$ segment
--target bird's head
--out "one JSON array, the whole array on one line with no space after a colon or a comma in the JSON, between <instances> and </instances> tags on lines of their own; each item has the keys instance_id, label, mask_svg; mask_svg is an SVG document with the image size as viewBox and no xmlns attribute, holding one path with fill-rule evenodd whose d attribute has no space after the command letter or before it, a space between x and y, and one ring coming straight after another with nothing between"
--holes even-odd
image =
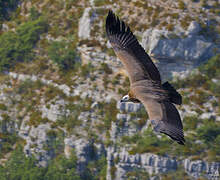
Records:
<instances>
[{"instance_id":1,"label":"bird's head","mask_svg":"<svg viewBox=\"0 0 220 180\"><path fill-rule=\"evenodd\" d=\"M137 99L129 96L129 94L128 94L124 96L123 97L120 101L121 103L124 102L128 102L139 103L141 102Z\"/></svg>"},{"instance_id":2,"label":"bird's head","mask_svg":"<svg viewBox=\"0 0 220 180\"><path fill-rule=\"evenodd\" d=\"M121 103L124 102L131 102L129 95L128 94L124 96L123 97L120 101Z\"/></svg>"}]
</instances>

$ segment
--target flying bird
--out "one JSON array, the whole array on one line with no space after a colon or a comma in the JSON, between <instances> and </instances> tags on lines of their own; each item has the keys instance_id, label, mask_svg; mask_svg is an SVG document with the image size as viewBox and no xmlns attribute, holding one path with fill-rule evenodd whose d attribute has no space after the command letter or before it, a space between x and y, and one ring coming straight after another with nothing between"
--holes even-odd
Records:
<instances>
[{"instance_id":1,"label":"flying bird","mask_svg":"<svg viewBox=\"0 0 220 180\"><path fill-rule=\"evenodd\" d=\"M121 61L128 73L130 84L130 89L129 93L122 98L121 102L141 102L144 106L148 113L153 130L156 132L164 133L183 146L185 141L183 131L183 127L180 116L176 108L172 103L180 105L182 102L182 97L168 81L162 84L160 74L157 68L154 64L151 59L142 47L138 42L137 39L128 26L122 21L110 10L106 19L106 33L109 40L113 48L116 55Z\"/></svg>"}]
</instances>

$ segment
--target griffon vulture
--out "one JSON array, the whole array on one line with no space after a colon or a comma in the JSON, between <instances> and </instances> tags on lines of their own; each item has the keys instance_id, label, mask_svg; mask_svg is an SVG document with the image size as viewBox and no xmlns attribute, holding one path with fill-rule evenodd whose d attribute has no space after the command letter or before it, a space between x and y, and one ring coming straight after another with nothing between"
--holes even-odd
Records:
<instances>
[{"instance_id":1,"label":"griffon vulture","mask_svg":"<svg viewBox=\"0 0 220 180\"><path fill-rule=\"evenodd\" d=\"M116 55L122 62L124 66L128 73L130 84L130 90L128 94L122 98L121 102L142 102L144 106L148 113L154 131L166 134L171 138L176 141L180 144L184 145L185 139L184 141L183 127L180 116L176 108L172 103L178 104L182 104L182 98L180 94L167 82L162 84L159 72L157 68L154 64L151 59L138 42L136 38L133 34L128 26L122 21L117 17L110 10L106 19L106 30L107 36L113 48Z\"/></svg>"}]
</instances>

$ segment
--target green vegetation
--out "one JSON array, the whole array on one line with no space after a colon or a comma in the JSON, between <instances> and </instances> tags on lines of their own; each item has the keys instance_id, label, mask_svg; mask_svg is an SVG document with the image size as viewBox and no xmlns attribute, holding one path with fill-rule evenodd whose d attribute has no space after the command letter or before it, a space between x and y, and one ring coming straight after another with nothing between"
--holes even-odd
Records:
<instances>
[{"instance_id":1,"label":"green vegetation","mask_svg":"<svg viewBox=\"0 0 220 180\"><path fill-rule=\"evenodd\" d=\"M30 10L30 20L33 20L31 21L36 20L39 18L40 14L35 7L32 7Z\"/></svg>"},{"instance_id":2,"label":"green vegetation","mask_svg":"<svg viewBox=\"0 0 220 180\"><path fill-rule=\"evenodd\" d=\"M7 70L11 67L15 65L16 61L17 62L29 61L33 59L34 55L33 49L35 45L39 39L41 34L47 31L47 24L46 20L42 17L37 18L39 19L33 21L29 21L18 26L18 27L15 32L11 32L13 31L3 33L0 37L0 72Z\"/></svg>"},{"instance_id":3,"label":"green vegetation","mask_svg":"<svg viewBox=\"0 0 220 180\"><path fill-rule=\"evenodd\" d=\"M49 56L54 63L56 63L61 70L66 70L73 69L74 65L76 62L76 53L74 49L75 49L71 44L71 43L64 41L54 41L54 43L53 41L49 47L48 52L48 54Z\"/></svg>"},{"instance_id":4,"label":"green vegetation","mask_svg":"<svg viewBox=\"0 0 220 180\"><path fill-rule=\"evenodd\" d=\"M102 132L110 129L111 127L111 123L116 121L116 116L118 112L118 111L116 107L116 102L115 100L111 100L111 102L107 103L99 103L99 107L98 112L99 115L104 116L102 121L103 123L98 126L98 129Z\"/></svg>"},{"instance_id":5,"label":"green vegetation","mask_svg":"<svg viewBox=\"0 0 220 180\"><path fill-rule=\"evenodd\" d=\"M206 0L202 0L202 7L206 8L207 6L207 1Z\"/></svg>"},{"instance_id":6,"label":"green vegetation","mask_svg":"<svg viewBox=\"0 0 220 180\"><path fill-rule=\"evenodd\" d=\"M66 96L63 92L62 90L58 89L58 88L51 85L50 85L46 87L45 90L45 96L44 94L46 102L48 102L55 98L56 97L60 97L64 99L66 98Z\"/></svg>"},{"instance_id":7,"label":"green vegetation","mask_svg":"<svg viewBox=\"0 0 220 180\"><path fill-rule=\"evenodd\" d=\"M103 6L107 4L110 4L111 1L107 0L94 0L95 7L96 6Z\"/></svg>"},{"instance_id":8,"label":"green vegetation","mask_svg":"<svg viewBox=\"0 0 220 180\"><path fill-rule=\"evenodd\" d=\"M147 110L146 112L145 108L141 108L138 112L134 113L130 113L131 117L136 118L140 119L139 120L135 120L134 123L136 124L137 128L141 128L146 124L148 117Z\"/></svg>"},{"instance_id":9,"label":"green vegetation","mask_svg":"<svg viewBox=\"0 0 220 180\"><path fill-rule=\"evenodd\" d=\"M82 179L95 180L102 180L106 179L107 163L106 158L103 154L99 159L95 159L89 162L89 164L88 164L83 176L82 175Z\"/></svg>"},{"instance_id":10,"label":"green vegetation","mask_svg":"<svg viewBox=\"0 0 220 180\"><path fill-rule=\"evenodd\" d=\"M199 122L198 118L196 117L198 116L193 115L195 116L185 116L183 120L184 124L184 128L185 132L187 130L195 130L196 129Z\"/></svg>"},{"instance_id":11,"label":"green vegetation","mask_svg":"<svg viewBox=\"0 0 220 180\"><path fill-rule=\"evenodd\" d=\"M112 74L112 69L108 66L109 65L105 63L101 63L101 68L99 69L103 70L106 74Z\"/></svg>"},{"instance_id":12,"label":"green vegetation","mask_svg":"<svg viewBox=\"0 0 220 180\"><path fill-rule=\"evenodd\" d=\"M133 2L136 7L141 7L146 9L150 6L148 6L148 2L147 1L139 0L140 1L135 1Z\"/></svg>"},{"instance_id":13,"label":"green vegetation","mask_svg":"<svg viewBox=\"0 0 220 180\"><path fill-rule=\"evenodd\" d=\"M21 146L18 150L14 151L11 156L10 158L5 165L6 166L0 166L0 176L2 180L11 179L28 179L33 178L38 179L42 179L43 171L43 169L38 167L35 165L36 161L37 160L30 158L32 159L26 158L26 157L23 153Z\"/></svg>"},{"instance_id":14,"label":"green vegetation","mask_svg":"<svg viewBox=\"0 0 220 180\"><path fill-rule=\"evenodd\" d=\"M80 180L80 177L76 169L76 157L72 155L71 159L66 159L63 155L57 157L50 162L48 167L45 168L37 166L37 160L33 157L27 157L24 155L22 147L19 146L15 151L13 151L11 156L4 166L0 166L0 178L1 180L14 179L22 179L43 180L56 180L60 179L65 180Z\"/></svg>"},{"instance_id":15,"label":"green vegetation","mask_svg":"<svg viewBox=\"0 0 220 180\"><path fill-rule=\"evenodd\" d=\"M199 69L201 72L202 73L206 74L204 75L210 78L220 78L220 55L218 55L214 57L207 61L207 63L206 63L202 66L199 67Z\"/></svg>"},{"instance_id":16,"label":"green vegetation","mask_svg":"<svg viewBox=\"0 0 220 180\"><path fill-rule=\"evenodd\" d=\"M150 152L164 155L167 153L168 145L170 140L168 140L164 135L162 139L158 140L158 139L151 129L149 128L142 134L137 134L131 137L124 137L122 138L122 142L128 144L135 144L131 150L129 152L130 154L143 153Z\"/></svg>"},{"instance_id":17,"label":"green vegetation","mask_svg":"<svg viewBox=\"0 0 220 180\"><path fill-rule=\"evenodd\" d=\"M35 111L34 105L36 105L40 103L40 97L38 96L36 91L41 89L43 86L43 84L39 81L34 82L30 80L27 80L20 83L15 86L15 93L19 94L23 98L20 101L16 102L18 105L18 109L21 110L24 108L30 113Z\"/></svg>"},{"instance_id":18,"label":"green vegetation","mask_svg":"<svg viewBox=\"0 0 220 180\"><path fill-rule=\"evenodd\" d=\"M4 104L0 103L0 110L5 111L7 110L7 106Z\"/></svg>"},{"instance_id":19,"label":"green vegetation","mask_svg":"<svg viewBox=\"0 0 220 180\"><path fill-rule=\"evenodd\" d=\"M112 178L115 179L115 174L117 170L115 166L111 166L110 173Z\"/></svg>"},{"instance_id":20,"label":"green vegetation","mask_svg":"<svg viewBox=\"0 0 220 180\"><path fill-rule=\"evenodd\" d=\"M184 10L185 9L185 5L183 1L181 0L179 0L178 3L178 5L179 9Z\"/></svg>"},{"instance_id":21,"label":"green vegetation","mask_svg":"<svg viewBox=\"0 0 220 180\"><path fill-rule=\"evenodd\" d=\"M8 11L12 9L16 8L17 4L18 4L18 0L0 0L0 21L4 20L5 19L9 19L9 15Z\"/></svg>"},{"instance_id":22,"label":"green vegetation","mask_svg":"<svg viewBox=\"0 0 220 180\"><path fill-rule=\"evenodd\" d=\"M182 19L181 19L180 23L182 28L186 30L188 27L190 23L193 19L191 16L187 15Z\"/></svg>"},{"instance_id":23,"label":"green vegetation","mask_svg":"<svg viewBox=\"0 0 220 180\"><path fill-rule=\"evenodd\" d=\"M217 22L216 20L212 18L208 24L206 23L204 23L200 21L197 22L200 22L202 29L200 32L200 34L206 38L208 40L210 40L210 38L213 42L218 43L220 42L219 33L220 33L219 29L220 31L220 27L219 27ZM218 9L219 11L219 8Z\"/></svg>"},{"instance_id":24,"label":"green vegetation","mask_svg":"<svg viewBox=\"0 0 220 180\"><path fill-rule=\"evenodd\" d=\"M198 135L204 143L208 145L217 142L220 134L220 127L219 129L220 123L218 123L210 119L208 120L204 120L202 125L197 129L196 130ZM220 147L220 144L219 145Z\"/></svg>"},{"instance_id":25,"label":"green vegetation","mask_svg":"<svg viewBox=\"0 0 220 180\"><path fill-rule=\"evenodd\" d=\"M19 139L16 135L17 134L13 133L3 132L4 133L0 133L0 140L1 138L0 147L0 158L2 158L8 153L13 150L13 147ZM2 121L0 125L1 131L3 131L1 130L5 131L4 126L7 124L4 124L4 120L3 123Z\"/></svg>"},{"instance_id":26,"label":"green vegetation","mask_svg":"<svg viewBox=\"0 0 220 180\"><path fill-rule=\"evenodd\" d=\"M172 13L171 16L172 18L177 19L179 18L179 14L177 13Z\"/></svg>"},{"instance_id":27,"label":"green vegetation","mask_svg":"<svg viewBox=\"0 0 220 180\"><path fill-rule=\"evenodd\" d=\"M179 80L174 82L175 86L178 88L185 88L189 87L194 89L198 89L200 87L209 92L209 96L210 95L216 94L214 95L219 98L220 97L220 93L219 89L220 85L219 83L220 77L220 55L216 55L218 56L213 57L204 64L199 67L199 73L195 73L183 80ZM207 93L201 90L197 90L197 94L198 98L196 99L200 98L204 103L207 99ZM219 82L215 82L211 79L215 79Z\"/></svg>"},{"instance_id":28,"label":"green vegetation","mask_svg":"<svg viewBox=\"0 0 220 180\"><path fill-rule=\"evenodd\" d=\"M91 73L95 71L95 70L94 66L90 63L86 64L84 64L80 66L80 73L79 73L82 77L86 78L91 75Z\"/></svg>"},{"instance_id":29,"label":"green vegetation","mask_svg":"<svg viewBox=\"0 0 220 180\"><path fill-rule=\"evenodd\" d=\"M167 173L162 174L162 179L160 180L175 180L178 176L178 179L183 180L190 180L193 178L187 174L184 170L184 167L177 167L179 168L175 171L171 171ZM200 179L200 178L197 180L202 180L204 179Z\"/></svg>"},{"instance_id":30,"label":"green vegetation","mask_svg":"<svg viewBox=\"0 0 220 180\"><path fill-rule=\"evenodd\" d=\"M59 118L55 124L61 127L65 127L67 131L71 133L73 130L74 132L74 127L79 126L81 123L82 122L78 120L78 117L81 111L77 110L79 109L77 108L73 111L75 112L71 112L71 115L65 115L60 118L60 120Z\"/></svg>"},{"instance_id":31,"label":"green vegetation","mask_svg":"<svg viewBox=\"0 0 220 180\"><path fill-rule=\"evenodd\" d=\"M66 112L64 112L64 115L59 118L55 123L54 125L57 126L57 125L61 127L65 127L65 128L69 134L73 133L75 130L74 128L82 124L81 120L78 119L80 115L80 113L86 112L90 110L92 102L92 99L87 97L83 100L79 99L80 100L74 100L72 101L77 101L77 103L73 102L68 102L70 103L66 104L65 108L64 108ZM70 113L67 113L68 112Z\"/></svg>"},{"instance_id":32,"label":"green vegetation","mask_svg":"<svg viewBox=\"0 0 220 180\"><path fill-rule=\"evenodd\" d=\"M135 168L133 169L132 170L127 172L126 175L128 179L128 180L132 180L136 179L141 180L146 180L150 178L149 174L146 172L147 171L143 169L143 170Z\"/></svg>"},{"instance_id":33,"label":"green vegetation","mask_svg":"<svg viewBox=\"0 0 220 180\"><path fill-rule=\"evenodd\" d=\"M80 175L76 168L77 163L77 159L74 152L70 153L72 154L70 158L65 158L63 154L58 155L58 156L50 161L48 167L39 167L37 164L38 161L33 157L35 156L27 157L23 152L23 148L19 145L12 153L5 165L0 165L0 180L15 179L21 179L44 180L81 180L85 179L92 180L104 180L106 176L106 160L105 156L102 156L98 159L91 160L87 166L85 171L80 177Z\"/></svg>"},{"instance_id":34,"label":"green vegetation","mask_svg":"<svg viewBox=\"0 0 220 180\"><path fill-rule=\"evenodd\" d=\"M174 25L172 24L168 24L167 23L166 28L168 31L173 31L174 29Z\"/></svg>"},{"instance_id":35,"label":"green vegetation","mask_svg":"<svg viewBox=\"0 0 220 180\"><path fill-rule=\"evenodd\" d=\"M30 116L30 120L28 122L29 125L34 125L32 126L36 127L41 124L44 124L50 121L46 118L42 118L42 113L38 111L33 111Z\"/></svg>"}]
</instances>

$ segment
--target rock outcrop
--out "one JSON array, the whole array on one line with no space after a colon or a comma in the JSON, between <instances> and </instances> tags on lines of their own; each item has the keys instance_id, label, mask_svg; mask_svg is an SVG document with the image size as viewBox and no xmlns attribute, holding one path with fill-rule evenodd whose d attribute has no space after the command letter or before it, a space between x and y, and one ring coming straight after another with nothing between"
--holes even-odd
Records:
<instances>
[{"instance_id":1,"label":"rock outcrop","mask_svg":"<svg viewBox=\"0 0 220 180\"><path fill-rule=\"evenodd\" d=\"M185 159L183 163L184 163L184 167L186 172L195 178L199 178L200 177L202 173L204 173L208 179L212 179L216 180L220 177L219 172L220 166L220 162L214 162L210 163L200 160L192 161L188 159Z\"/></svg>"},{"instance_id":2,"label":"rock outcrop","mask_svg":"<svg viewBox=\"0 0 220 180\"><path fill-rule=\"evenodd\" d=\"M173 171L177 169L177 161L168 157L163 157L153 154L148 153L131 155L124 149L122 149L122 150L119 154L115 153L114 156L118 157L118 162L116 165L117 170L116 173L116 179L126 179L126 173L131 170L135 168L144 170L146 172L151 175L154 174L165 173L169 171Z\"/></svg>"},{"instance_id":3,"label":"rock outcrop","mask_svg":"<svg viewBox=\"0 0 220 180\"><path fill-rule=\"evenodd\" d=\"M60 118L64 115L67 115L68 112L66 112L64 107L66 103L65 102L63 99L59 99L61 100L57 100L56 103L53 104L51 103L48 108L47 105L43 105L41 109L42 114L42 118L46 118L52 121L55 121Z\"/></svg>"},{"instance_id":4,"label":"rock outcrop","mask_svg":"<svg viewBox=\"0 0 220 180\"><path fill-rule=\"evenodd\" d=\"M188 31L184 32L186 33L181 35L172 34L169 32L164 30L150 29L144 32L143 36L142 43L143 44L145 49L151 54L154 54L156 58L157 57L164 57L168 59L174 59L184 61L192 61L192 62L195 66L214 55L214 48L216 48L215 44L214 43L207 40L206 40L204 36L200 35L200 31L202 31L199 24L197 22L193 21L188 28Z\"/></svg>"},{"instance_id":5,"label":"rock outcrop","mask_svg":"<svg viewBox=\"0 0 220 180\"><path fill-rule=\"evenodd\" d=\"M64 140L65 147L64 148L65 155L68 159L70 157L73 152L73 150L77 157L77 168L80 173L83 174L83 173L86 169L86 167L90 161L99 159L104 153L105 156L105 150L103 144L98 144L84 138L79 138L72 136L70 137L66 137Z\"/></svg>"},{"instance_id":6,"label":"rock outcrop","mask_svg":"<svg viewBox=\"0 0 220 180\"><path fill-rule=\"evenodd\" d=\"M86 7L82 16L79 21L78 33L78 37L81 39L89 39L91 36L91 32L92 24L97 15L93 9L89 7L87 9Z\"/></svg>"},{"instance_id":7,"label":"rock outcrop","mask_svg":"<svg viewBox=\"0 0 220 180\"><path fill-rule=\"evenodd\" d=\"M172 76L172 73L178 72L179 73L183 73L192 69L196 67L213 56L216 52L220 50L220 48L213 42L207 39L203 36L201 34L202 29L198 23L194 21L192 21L188 28L187 32L182 32L177 34L171 33L167 30L149 29L143 33L142 44L147 52L152 55L156 59L157 59L156 63L161 73L163 78L168 78Z\"/></svg>"},{"instance_id":8,"label":"rock outcrop","mask_svg":"<svg viewBox=\"0 0 220 180\"><path fill-rule=\"evenodd\" d=\"M91 8L86 8L84 11L84 12L79 22L78 35L78 37L82 39L86 39L90 38L91 24L90 14Z\"/></svg>"},{"instance_id":9,"label":"rock outcrop","mask_svg":"<svg viewBox=\"0 0 220 180\"><path fill-rule=\"evenodd\" d=\"M48 124L42 124L36 127L31 126L33 127L26 126L27 129L29 129L29 131L25 131L25 133L24 134L24 129L20 130L23 131L19 133L22 138L26 140L26 144L24 147L24 151L26 155L30 156L35 155L35 156L37 159L40 166L46 167L48 164L49 160L53 158L55 149L52 146L52 144L53 140L51 139L50 138L47 133L51 130L50 124L46 123Z\"/></svg>"}]
</instances>

